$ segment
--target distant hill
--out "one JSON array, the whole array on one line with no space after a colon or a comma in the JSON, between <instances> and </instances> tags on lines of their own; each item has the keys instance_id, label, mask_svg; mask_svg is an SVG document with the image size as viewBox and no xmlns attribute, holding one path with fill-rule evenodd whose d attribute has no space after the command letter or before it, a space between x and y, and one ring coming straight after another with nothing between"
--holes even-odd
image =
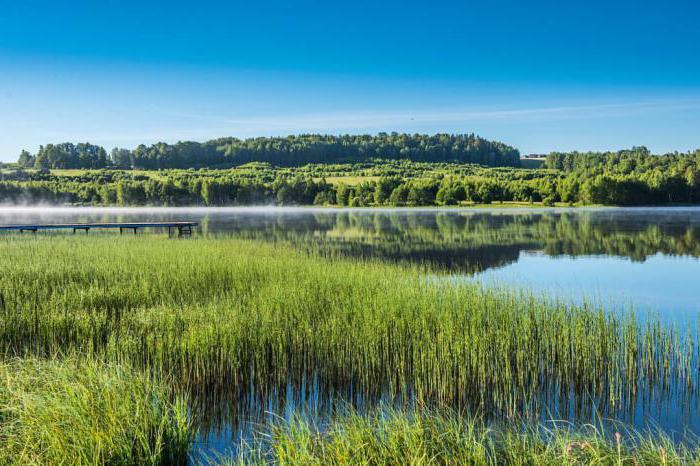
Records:
<instances>
[{"instance_id":1,"label":"distant hill","mask_svg":"<svg viewBox=\"0 0 700 466\"><path fill-rule=\"evenodd\" d=\"M159 143L148 146L140 145L133 150L114 148L109 155L102 147L87 143L45 144L35 155L23 150L18 160L19 166L43 169L115 168L130 169L203 168L227 168L251 162L266 162L279 166L296 166L311 163L326 163L361 162L377 159L405 159L413 161L473 163L488 166L520 166L520 155L517 149L497 141L490 141L473 134L438 134L432 135L418 134L380 133L376 135L325 135L311 134L281 137L263 137L246 139L226 138L202 142L179 142L175 144Z\"/></svg>"}]
</instances>

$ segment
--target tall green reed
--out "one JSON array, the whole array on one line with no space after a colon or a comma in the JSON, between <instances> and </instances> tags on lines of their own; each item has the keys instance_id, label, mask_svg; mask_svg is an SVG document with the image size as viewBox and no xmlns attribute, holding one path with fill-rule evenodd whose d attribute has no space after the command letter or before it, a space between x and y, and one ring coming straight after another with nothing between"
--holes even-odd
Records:
<instances>
[{"instance_id":1,"label":"tall green reed","mask_svg":"<svg viewBox=\"0 0 700 466\"><path fill-rule=\"evenodd\" d=\"M670 399L690 400L697 396L698 346L694 330L681 335L652 319L640 321L632 315L614 316L595 308L543 302L526 295L426 279L422 269L302 254L287 247L225 238L201 238L189 241L166 241L158 237L121 238L98 236L89 238L3 238L0 242L3 271L0 281L0 349L6 356L43 355L75 351L99 358L129 363L159 376L173 377L201 409L216 407L228 412L253 396L263 400L288 386L366 400L387 398L428 403L505 417L538 415L555 407L562 412L586 412L593 406L605 413L626 412L641 402Z\"/></svg>"},{"instance_id":2,"label":"tall green reed","mask_svg":"<svg viewBox=\"0 0 700 466\"><path fill-rule=\"evenodd\" d=\"M88 465L111 464L137 465L186 464L191 435L186 406L182 401L170 402L167 390L137 372L116 364L105 364L83 358L39 359L28 357L0 362L0 464L14 465L81 464Z\"/></svg>"},{"instance_id":3,"label":"tall green reed","mask_svg":"<svg viewBox=\"0 0 700 466\"><path fill-rule=\"evenodd\" d=\"M491 424L478 417L466 417L447 411L398 411L384 408L361 415L355 412L347 413L322 426L300 418L285 422L277 422L270 433L244 445L236 453L210 458L210 463L223 465L248 464L311 465L361 465L380 464L443 465L476 464L481 465L636 465L691 465L700 463L700 446L696 437L688 437L676 442L663 433L654 431L638 431L619 425L607 429L593 424L578 425L559 422L517 425Z\"/></svg>"}]
</instances>

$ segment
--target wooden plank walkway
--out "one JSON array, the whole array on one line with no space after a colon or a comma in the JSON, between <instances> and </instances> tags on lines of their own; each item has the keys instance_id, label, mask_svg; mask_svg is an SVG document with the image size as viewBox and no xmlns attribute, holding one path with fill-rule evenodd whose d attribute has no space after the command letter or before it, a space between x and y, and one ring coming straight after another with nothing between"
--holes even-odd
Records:
<instances>
[{"instance_id":1,"label":"wooden plank walkway","mask_svg":"<svg viewBox=\"0 0 700 466\"><path fill-rule=\"evenodd\" d=\"M76 223L54 224L30 224L0 225L0 232L5 231L17 231L21 233L26 231L34 233L40 230L71 230L75 233L80 230L87 232L92 229L119 229L120 234L127 230L133 230L135 235L139 229L154 228L168 228L169 237L173 230L177 230L178 236L191 236L193 229L198 226L198 222L120 222L116 223Z\"/></svg>"}]
</instances>

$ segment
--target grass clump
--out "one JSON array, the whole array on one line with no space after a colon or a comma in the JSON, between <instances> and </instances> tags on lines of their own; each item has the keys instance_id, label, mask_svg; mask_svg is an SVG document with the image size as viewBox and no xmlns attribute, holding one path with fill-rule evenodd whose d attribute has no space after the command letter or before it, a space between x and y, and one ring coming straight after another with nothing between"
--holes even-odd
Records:
<instances>
[{"instance_id":1,"label":"grass clump","mask_svg":"<svg viewBox=\"0 0 700 466\"><path fill-rule=\"evenodd\" d=\"M61 360L44 360L32 358L6 360L0 363L0 465L56 465L60 464L99 465L184 464L187 460L190 436L185 403L170 403L165 390L137 373L123 366L69 358Z\"/></svg>"},{"instance_id":2,"label":"grass clump","mask_svg":"<svg viewBox=\"0 0 700 466\"><path fill-rule=\"evenodd\" d=\"M411 412L381 409L364 415L353 413L343 415L326 425L318 426L300 418L277 424L270 433L243 447L238 453L229 457L214 458L211 462L223 464L334 465L549 465L635 465L694 465L700 463L700 446L695 436L676 443L660 432L640 432L617 425L618 431L611 426L577 425L565 423L489 425L481 418L459 416L451 412L424 410Z\"/></svg>"}]
</instances>

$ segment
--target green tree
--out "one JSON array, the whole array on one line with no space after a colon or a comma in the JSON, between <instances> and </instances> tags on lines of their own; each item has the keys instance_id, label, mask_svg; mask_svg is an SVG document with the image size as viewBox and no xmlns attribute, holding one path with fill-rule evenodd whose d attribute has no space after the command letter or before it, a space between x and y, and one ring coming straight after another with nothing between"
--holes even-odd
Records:
<instances>
[{"instance_id":1,"label":"green tree","mask_svg":"<svg viewBox=\"0 0 700 466\"><path fill-rule=\"evenodd\" d=\"M383 205L388 202L392 192L401 182L400 178L393 177L389 178L385 177L381 177L377 182L374 193L374 202L378 205Z\"/></svg>"},{"instance_id":2,"label":"green tree","mask_svg":"<svg viewBox=\"0 0 700 466\"><path fill-rule=\"evenodd\" d=\"M110 160L112 164L117 168L124 169L129 169L133 167L132 160L132 156L131 152L127 149L119 148L113 148L110 154Z\"/></svg>"},{"instance_id":3,"label":"green tree","mask_svg":"<svg viewBox=\"0 0 700 466\"><path fill-rule=\"evenodd\" d=\"M408 201L409 189L405 184L401 184L394 189L391 194L389 200L390 204L394 206L402 206L406 205Z\"/></svg>"},{"instance_id":4,"label":"green tree","mask_svg":"<svg viewBox=\"0 0 700 466\"><path fill-rule=\"evenodd\" d=\"M354 195L354 189L344 184L341 184L336 187L336 196L337 204L341 206L348 206L350 202L350 198Z\"/></svg>"},{"instance_id":5,"label":"green tree","mask_svg":"<svg viewBox=\"0 0 700 466\"><path fill-rule=\"evenodd\" d=\"M25 150L22 150L18 158L18 165L21 167L26 168L35 167L35 158L32 154Z\"/></svg>"},{"instance_id":6,"label":"green tree","mask_svg":"<svg viewBox=\"0 0 700 466\"><path fill-rule=\"evenodd\" d=\"M35 158L35 162L34 167L39 170L44 171L48 171L51 167L51 163L47 154L40 150Z\"/></svg>"}]
</instances>

